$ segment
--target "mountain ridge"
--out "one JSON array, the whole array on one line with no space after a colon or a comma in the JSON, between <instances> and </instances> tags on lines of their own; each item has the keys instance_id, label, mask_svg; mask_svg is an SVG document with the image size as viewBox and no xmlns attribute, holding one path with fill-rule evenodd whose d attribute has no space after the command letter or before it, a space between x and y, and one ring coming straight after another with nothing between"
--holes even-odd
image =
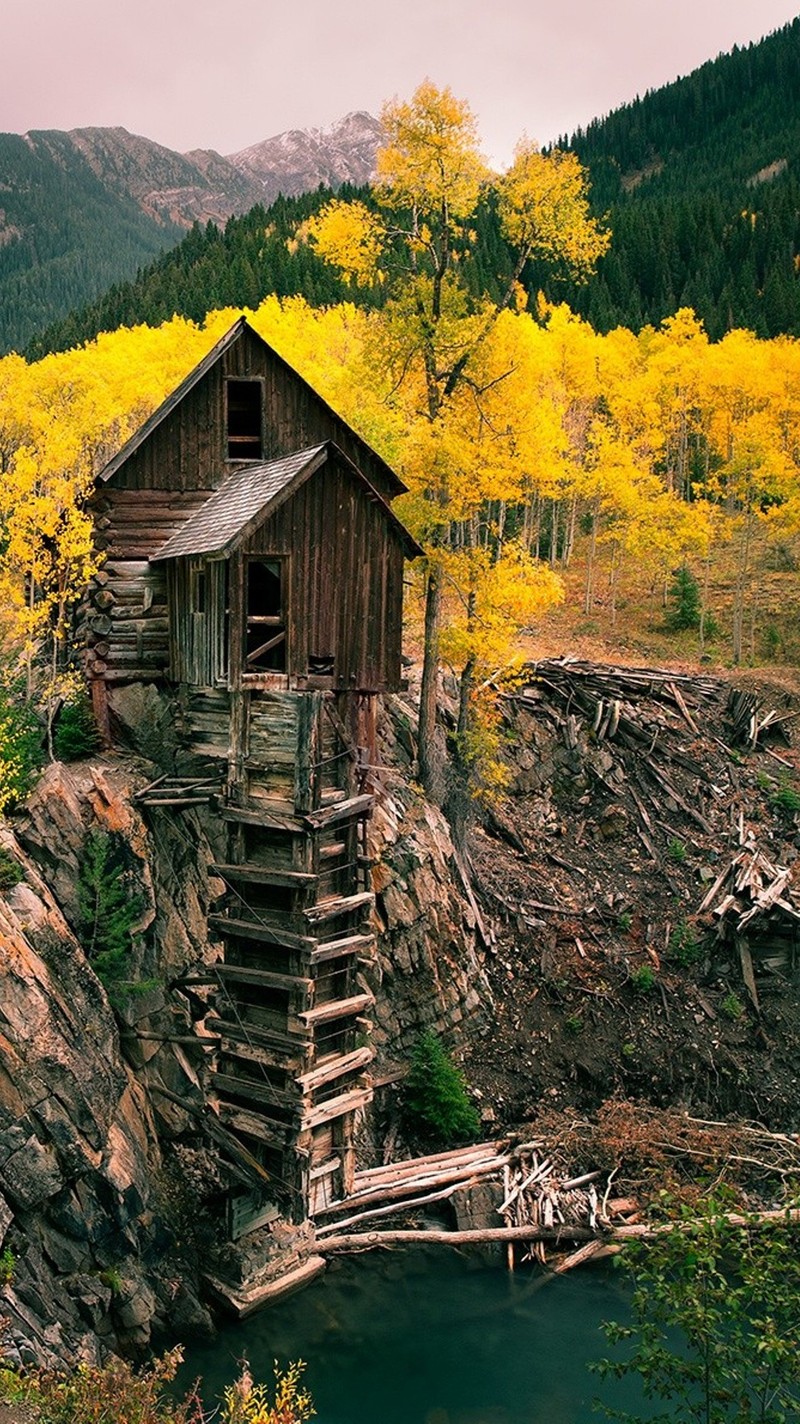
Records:
<instances>
[{"instance_id":1,"label":"mountain ridge","mask_svg":"<svg viewBox=\"0 0 800 1424\"><path fill-rule=\"evenodd\" d=\"M270 204L279 194L296 195L324 185L335 188L346 182L365 183L372 177L380 134L379 121L362 111L353 111L326 128L285 131L228 157L208 148L181 154L121 126L90 126L69 130L30 130L24 135L0 134L0 352L25 348L39 330L98 297L115 282L132 276L166 248L174 247L193 224L224 226L231 217L241 216L260 203Z\"/></svg>"}]
</instances>

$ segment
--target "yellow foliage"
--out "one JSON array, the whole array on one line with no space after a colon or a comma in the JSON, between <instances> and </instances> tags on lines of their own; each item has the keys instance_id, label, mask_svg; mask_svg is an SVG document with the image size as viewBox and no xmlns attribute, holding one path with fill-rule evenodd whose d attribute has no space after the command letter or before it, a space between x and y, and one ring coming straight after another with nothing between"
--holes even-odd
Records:
<instances>
[{"instance_id":1,"label":"yellow foliage","mask_svg":"<svg viewBox=\"0 0 800 1424\"><path fill-rule=\"evenodd\" d=\"M304 1424L316 1414L310 1395L300 1382L305 1366L304 1361L292 1362L284 1372L276 1363L274 1370L275 1384L272 1392L266 1384L254 1382L246 1362L238 1380L225 1390L219 1424Z\"/></svg>"},{"instance_id":2,"label":"yellow foliage","mask_svg":"<svg viewBox=\"0 0 800 1424\"><path fill-rule=\"evenodd\" d=\"M610 235L590 214L588 202L588 182L586 173L575 153L555 149L545 156L531 140L523 140L516 147L513 165L498 181L500 219L504 235L524 256L564 262L576 277L586 276L609 247Z\"/></svg>"},{"instance_id":3,"label":"yellow foliage","mask_svg":"<svg viewBox=\"0 0 800 1424\"><path fill-rule=\"evenodd\" d=\"M459 669L470 663L480 674L500 671L512 660L516 636L521 628L530 626L544 611L564 601L563 581L547 566L537 561L521 543L515 540L505 544L496 558L485 546L440 555L447 585L447 618L442 637L442 656Z\"/></svg>"},{"instance_id":4,"label":"yellow foliage","mask_svg":"<svg viewBox=\"0 0 800 1424\"><path fill-rule=\"evenodd\" d=\"M338 268L346 280L359 287L365 287L385 280L379 264L386 245L387 235L383 223L360 202L332 200L304 225L305 233L320 257Z\"/></svg>"},{"instance_id":5,"label":"yellow foliage","mask_svg":"<svg viewBox=\"0 0 800 1424\"><path fill-rule=\"evenodd\" d=\"M396 99L383 106L381 120L386 138L377 155L378 180L383 189L382 200L388 206L401 209L414 209L423 217L439 219L444 207L451 219L468 218L474 210L482 184L488 179L489 172L479 152L476 120L468 104L454 96L449 88L439 89L426 78L407 103Z\"/></svg>"}]
</instances>

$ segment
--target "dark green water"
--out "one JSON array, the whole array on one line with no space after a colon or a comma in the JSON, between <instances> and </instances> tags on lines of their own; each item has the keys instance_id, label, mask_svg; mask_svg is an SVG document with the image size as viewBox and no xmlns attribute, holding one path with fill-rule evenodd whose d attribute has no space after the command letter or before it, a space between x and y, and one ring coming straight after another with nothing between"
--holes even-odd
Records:
<instances>
[{"instance_id":1,"label":"dark green water","mask_svg":"<svg viewBox=\"0 0 800 1424\"><path fill-rule=\"evenodd\" d=\"M604 1417L592 1410L592 1401L600 1392L607 1403L636 1409L642 1402L630 1385L605 1384L587 1371L587 1362L609 1353L598 1325L605 1318L625 1319L627 1311L622 1285L612 1271L585 1269L544 1283L525 1266L511 1277L506 1271L442 1250L374 1254L337 1261L309 1288L280 1305L241 1323L226 1326L213 1344L190 1349L180 1381L185 1386L201 1373L207 1402L235 1377L238 1360L246 1356L256 1379L272 1379L273 1362L307 1361L306 1380L314 1398L319 1424L589 1424Z\"/></svg>"}]
</instances>

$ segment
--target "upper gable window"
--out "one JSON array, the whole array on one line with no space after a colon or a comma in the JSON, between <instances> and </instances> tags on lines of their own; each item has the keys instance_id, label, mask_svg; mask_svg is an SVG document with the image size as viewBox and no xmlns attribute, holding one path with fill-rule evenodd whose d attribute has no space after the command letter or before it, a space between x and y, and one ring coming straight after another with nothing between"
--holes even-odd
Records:
<instances>
[{"instance_id":1,"label":"upper gable window","mask_svg":"<svg viewBox=\"0 0 800 1424\"><path fill-rule=\"evenodd\" d=\"M262 385L261 381L229 380L227 384L227 457L232 460L258 460L263 458L262 402Z\"/></svg>"}]
</instances>

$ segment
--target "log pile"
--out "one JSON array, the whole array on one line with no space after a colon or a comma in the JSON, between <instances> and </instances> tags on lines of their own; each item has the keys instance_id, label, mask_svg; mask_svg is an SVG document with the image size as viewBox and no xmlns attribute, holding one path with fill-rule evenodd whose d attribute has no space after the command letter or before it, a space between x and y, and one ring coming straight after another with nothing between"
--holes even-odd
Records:
<instances>
[{"instance_id":1,"label":"log pile","mask_svg":"<svg viewBox=\"0 0 800 1424\"><path fill-rule=\"evenodd\" d=\"M800 891L794 886L791 869L774 863L747 836L744 846L728 860L705 896L698 910L698 915L709 914L717 921L717 939L730 941L738 955L745 985L754 1008L758 1011L760 1007L755 975L754 953L761 967L780 973L794 968L800 919Z\"/></svg>"},{"instance_id":2,"label":"log pile","mask_svg":"<svg viewBox=\"0 0 800 1424\"><path fill-rule=\"evenodd\" d=\"M364 1221L414 1208L420 1209L451 1197L458 1188L492 1176L498 1177L511 1161L507 1141L494 1141L360 1171L355 1174L353 1190L346 1198L321 1207L317 1214L317 1222L323 1217L335 1217L329 1225L317 1226L318 1239L333 1230L341 1232Z\"/></svg>"},{"instance_id":3,"label":"log pile","mask_svg":"<svg viewBox=\"0 0 800 1424\"><path fill-rule=\"evenodd\" d=\"M555 1269L562 1270L597 1254L603 1246L602 1228L636 1220L636 1203L628 1199L609 1200L612 1176L597 1170L572 1178L560 1170L541 1142L529 1142L513 1147L506 1141L495 1141L357 1172L353 1195L325 1206L317 1212L316 1247L319 1251L354 1249L402 1241L410 1229L393 1225L363 1232L368 1223L413 1212L415 1219L429 1207L439 1208L458 1191L494 1180L502 1199L496 1210L500 1224L474 1230L437 1230L434 1224L421 1228L412 1225L408 1238L447 1244L453 1241L506 1244L509 1268L514 1268L514 1242L530 1243L524 1259L546 1264L546 1242L557 1249L565 1243L585 1243Z\"/></svg>"},{"instance_id":4,"label":"log pile","mask_svg":"<svg viewBox=\"0 0 800 1424\"><path fill-rule=\"evenodd\" d=\"M792 869L772 863L750 840L739 852L733 855L707 893L698 910L698 914L711 913L718 920L720 936L731 926L735 934L741 934L757 920L779 914L800 922L800 891L792 884Z\"/></svg>"},{"instance_id":5,"label":"log pile","mask_svg":"<svg viewBox=\"0 0 800 1424\"><path fill-rule=\"evenodd\" d=\"M734 744L748 747L751 751L760 743L776 738L788 742L787 728L799 715L795 712L779 713L775 708L764 711L754 693L733 688L730 692L726 710L726 717L731 729L731 739Z\"/></svg>"},{"instance_id":6,"label":"log pile","mask_svg":"<svg viewBox=\"0 0 800 1424\"><path fill-rule=\"evenodd\" d=\"M627 668L563 658L544 660L529 667L530 678L511 699L518 707L555 723L568 749L577 749L580 733L591 738L592 744L606 743L613 764L605 773L593 766L594 778L615 795L626 785L639 823L639 837L652 860L659 859L654 840L668 815L679 813L707 836L713 832L709 817L714 797L711 777L695 748L712 705L721 701L721 685L713 678L687 677L668 670Z\"/></svg>"},{"instance_id":7,"label":"log pile","mask_svg":"<svg viewBox=\"0 0 800 1424\"><path fill-rule=\"evenodd\" d=\"M613 1176L598 1170L571 1177L560 1172L541 1141L520 1144L512 1151L510 1164L504 1169L504 1198L497 1210L508 1230L514 1234L529 1227L534 1234L524 1259L547 1264L546 1241L563 1237L575 1240L574 1230L585 1230L588 1236L611 1224L629 1222L637 1216L636 1203L629 1199L609 1199ZM562 1271L598 1253L586 1246L555 1268ZM508 1244L508 1265L514 1269L513 1235Z\"/></svg>"}]
</instances>

